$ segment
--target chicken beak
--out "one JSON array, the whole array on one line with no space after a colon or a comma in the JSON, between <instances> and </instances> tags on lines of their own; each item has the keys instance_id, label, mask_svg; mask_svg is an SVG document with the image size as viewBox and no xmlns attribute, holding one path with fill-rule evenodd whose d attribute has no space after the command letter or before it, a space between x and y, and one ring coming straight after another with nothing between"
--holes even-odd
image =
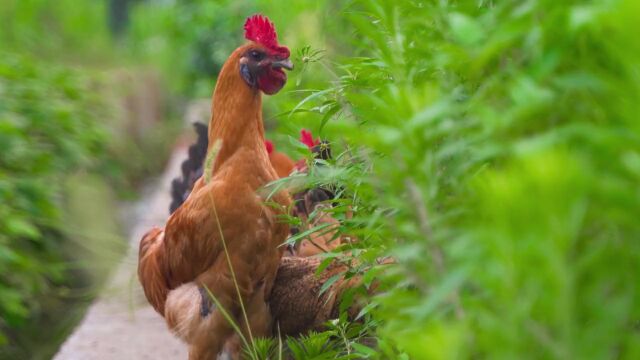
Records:
<instances>
[{"instance_id":1,"label":"chicken beak","mask_svg":"<svg viewBox=\"0 0 640 360\"><path fill-rule=\"evenodd\" d=\"M282 68L289 70L293 70L294 66L290 59L286 59L273 61L271 65L273 69Z\"/></svg>"}]
</instances>

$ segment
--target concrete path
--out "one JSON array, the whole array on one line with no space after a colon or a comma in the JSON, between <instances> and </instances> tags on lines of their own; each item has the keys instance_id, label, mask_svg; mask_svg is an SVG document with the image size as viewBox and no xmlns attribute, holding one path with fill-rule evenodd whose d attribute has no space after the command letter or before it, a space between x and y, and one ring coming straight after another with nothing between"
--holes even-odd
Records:
<instances>
[{"instance_id":1,"label":"concrete path","mask_svg":"<svg viewBox=\"0 0 640 360\"><path fill-rule=\"evenodd\" d=\"M162 317L149 306L138 282L136 273L138 244L142 235L154 225L163 226L167 218L170 199L170 181L179 173L180 165L187 155L186 143L174 151L166 170L151 194L143 199L134 210L135 223L129 236L130 246L129 252L115 273L110 283L100 297L91 305L84 318L70 337L63 344L54 358L56 360L86 360L187 359L187 347L169 332Z\"/></svg>"}]
</instances>

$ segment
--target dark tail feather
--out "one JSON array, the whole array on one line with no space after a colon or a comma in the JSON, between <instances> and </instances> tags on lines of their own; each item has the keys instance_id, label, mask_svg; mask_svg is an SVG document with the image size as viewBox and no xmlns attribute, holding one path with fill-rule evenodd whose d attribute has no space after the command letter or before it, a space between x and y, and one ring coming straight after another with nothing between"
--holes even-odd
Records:
<instances>
[{"instance_id":1,"label":"dark tail feather","mask_svg":"<svg viewBox=\"0 0 640 360\"><path fill-rule=\"evenodd\" d=\"M188 148L188 158L184 160L181 166L182 174L172 181L171 190L172 201L170 205L170 215L182 205L190 193L196 181L203 174L203 166L208 146L208 126L197 122L193 124L197 135L197 141Z\"/></svg>"}]
</instances>

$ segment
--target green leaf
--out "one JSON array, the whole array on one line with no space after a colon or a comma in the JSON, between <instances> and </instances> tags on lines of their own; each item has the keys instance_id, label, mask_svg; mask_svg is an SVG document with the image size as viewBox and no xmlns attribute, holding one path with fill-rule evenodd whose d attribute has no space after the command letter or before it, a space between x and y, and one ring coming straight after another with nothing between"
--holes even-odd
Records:
<instances>
[{"instance_id":1,"label":"green leaf","mask_svg":"<svg viewBox=\"0 0 640 360\"><path fill-rule=\"evenodd\" d=\"M357 353L358 356L362 358L368 358L373 357L378 355L377 351L369 347L362 344L356 343L351 343L351 345Z\"/></svg>"},{"instance_id":2,"label":"green leaf","mask_svg":"<svg viewBox=\"0 0 640 360\"><path fill-rule=\"evenodd\" d=\"M333 224L325 223L324 223L309 229L305 231L289 237L281 246L294 244L302 240L310 235L320 231L329 227L329 226L333 226Z\"/></svg>"},{"instance_id":3,"label":"green leaf","mask_svg":"<svg viewBox=\"0 0 640 360\"><path fill-rule=\"evenodd\" d=\"M330 88L330 89L321 90L313 93L310 95L306 97L301 101L290 111L289 116L289 117L297 111L305 104L310 101L320 97L333 91L334 90Z\"/></svg>"},{"instance_id":4,"label":"green leaf","mask_svg":"<svg viewBox=\"0 0 640 360\"><path fill-rule=\"evenodd\" d=\"M473 45L481 41L484 37L484 31L481 25L474 19L464 14L454 12L449 15L449 23L451 27L452 35L454 36L455 40L465 45Z\"/></svg>"},{"instance_id":5,"label":"green leaf","mask_svg":"<svg viewBox=\"0 0 640 360\"><path fill-rule=\"evenodd\" d=\"M337 281L342 278L343 278L343 274L341 273L332 276L323 283L318 294L321 295L325 292Z\"/></svg>"},{"instance_id":6,"label":"green leaf","mask_svg":"<svg viewBox=\"0 0 640 360\"><path fill-rule=\"evenodd\" d=\"M329 109L323 116L320 124L319 131L320 133L323 130L325 125L341 108L338 103L334 103Z\"/></svg>"},{"instance_id":7,"label":"green leaf","mask_svg":"<svg viewBox=\"0 0 640 360\"><path fill-rule=\"evenodd\" d=\"M31 223L26 219L18 217L9 217L5 219L5 225L7 233L12 236L19 237L24 237L30 239L36 239L40 238L41 234L37 227Z\"/></svg>"}]
</instances>

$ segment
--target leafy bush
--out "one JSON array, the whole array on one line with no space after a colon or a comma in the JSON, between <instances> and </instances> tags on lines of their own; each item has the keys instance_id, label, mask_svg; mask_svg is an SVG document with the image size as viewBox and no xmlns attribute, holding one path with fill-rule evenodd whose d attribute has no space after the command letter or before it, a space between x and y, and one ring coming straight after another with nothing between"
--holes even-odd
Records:
<instances>
[{"instance_id":1,"label":"leafy bush","mask_svg":"<svg viewBox=\"0 0 640 360\"><path fill-rule=\"evenodd\" d=\"M0 50L9 50L13 52L35 54L44 58L63 59L67 62L77 62L81 59L104 63L106 59L113 59L114 50L109 37L106 20L106 9L107 1L87 1L65 0L52 1L44 0L4 0L0 6L0 19L3 24L3 30L0 34Z\"/></svg>"},{"instance_id":2,"label":"leafy bush","mask_svg":"<svg viewBox=\"0 0 640 360\"><path fill-rule=\"evenodd\" d=\"M300 103L305 111L297 123L306 122L316 113L316 129L322 129L326 138L351 144L348 153L356 154L371 166L369 173L350 172L343 182L357 194L353 225L362 235L360 261L371 261L371 254L391 254L399 262L387 276L389 290L376 298L380 357L393 359L402 353L416 359L461 357L636 358L639 353L639 293L634 279L638 277L640 227L635 219L640 210L637 186L640 175L639 71L640 41L631 35L640 7L635 1L580 2L529 1L525 2L390 2L373 0L354 2L348 13L354 57L334 66L337 77L332 86L313 92ZM329 113L331 119L323 129L323 118Z\"/></svg>"},{"instance_id":3,"label":"leafy bush","mask_svg":"<svg viewBox=\"0 0 640 360\"><path fill-rule=\"evenodd\" d=\"M94 85L81 72L35 61L31 58L3 53L0 62L0 174L0 314L2 330L19 327L28 318L37 316L42 296L69 282L68 275L63 259L61 228L61 198L64 177L72 172L92 168L102 157L107 136L95 119L103 115L104 105L93 89ZM7 341L0 331L0 340Z\"/></svg>"},{"instance_id":4,"label":"leafy bush","mask_svg":"<svg viewBox=\"0 0 640 360\"><path fill-rule=\"evenodd\" d=\"M120 237L114 193L121 196L135 193L134 187L158 172L169 151L166 140L175 141L175 122L166 122L161 94L153 73L127 65L127 53L112 40L107 27L107 1L45 0L9 0L0 2L0 19L4 27L0 35L0 259L0 358L49 358L77 322L122 253L125 244Z\"/></svg>"}]
</instances>

